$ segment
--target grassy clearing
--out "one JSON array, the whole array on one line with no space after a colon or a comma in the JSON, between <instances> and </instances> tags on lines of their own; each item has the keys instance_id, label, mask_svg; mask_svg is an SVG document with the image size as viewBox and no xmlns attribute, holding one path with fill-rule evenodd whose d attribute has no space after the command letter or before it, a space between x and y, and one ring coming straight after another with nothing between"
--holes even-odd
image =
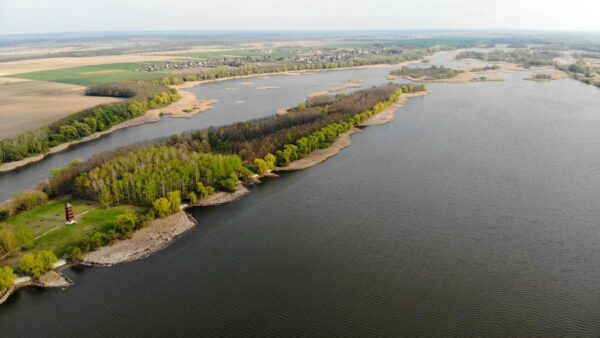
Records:
<instances>
[{"instance_id":1,"label":"grassy clearing","mask_svg":"<svg viewBox=\"0 0 600 338\"><path fill-rule=\"evenodd\" d=\"M118 63L116 64L110 64L86 66L66 68L17 74L11 75L11 77L34 80L57 82L80 85L86 87L128 80L141 80L162 78L169 75L168 73L158 72L137 72L133 69L145 63Z\"/></svg>"},{"instance_id":2,"label":"grassy clearing","mask_svg":"<svg viewBox=\"0 0 600 338\"><path fill-rule=\"evenodd\" d=\"M73 244L86 238L96 232L106 233L112 229L118 215L128 212L140 212L141 208L126 205L104 208L93 202L75 200L70 202L73 207L77 224L65 225L64 212L65 201L53 201L44 206L24 212L5 221L0 222L0 229L11 228L15 230L20 226L25 226L31 230L36 238L34 247L29 251L51 250L59 257L68 253ZM24 252L22 252L0 260L0 265L14 264Z\"/></svg>"}]
</instances>

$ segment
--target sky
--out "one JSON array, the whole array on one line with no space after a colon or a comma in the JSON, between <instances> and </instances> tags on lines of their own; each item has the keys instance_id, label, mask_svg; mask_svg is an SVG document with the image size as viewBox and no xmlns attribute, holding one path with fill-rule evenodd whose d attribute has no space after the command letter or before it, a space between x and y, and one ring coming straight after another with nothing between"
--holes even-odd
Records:
<instances>
[{"instance_id":1,"label":"sky","mask_svg":"<svg viewBox=\"0 0 600 338\"><path fill-rule=\"evenodd\" d=\"M57 32L194 30L394 30L421 29L489 29L575 31L600 31L600 0L498 0L494 1L478 0L292 0L138 0L0 0L0 34L48 33Z\"/></svg>"}]
</instances>

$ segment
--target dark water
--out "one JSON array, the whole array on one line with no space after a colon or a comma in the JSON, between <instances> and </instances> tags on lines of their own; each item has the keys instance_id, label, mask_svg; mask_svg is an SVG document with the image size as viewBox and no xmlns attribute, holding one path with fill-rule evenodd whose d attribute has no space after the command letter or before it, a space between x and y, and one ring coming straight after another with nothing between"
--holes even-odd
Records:
<instances>
[{"instance_id":1,"label":"dark water","mask_svg":"<svg viewBox=\"0 0 600 338\"><path fill-rule=\"evenodd\" d=\"M509 74L509 81L471 84L436 84L431 95L411 100L390 124L368 128L352 137L352 146L316 167L270 180L255 188L249 196L229 205L193 210L200 225L161 252L143 260L107 268L70 269L66 272L78 285L64 290L22 290L0 308L0 336L86 337L91 336L369 336L599 336L600 327L600 90L571 80L542 83L520 80L526 73Z\"/></svg>"}]
</instances>

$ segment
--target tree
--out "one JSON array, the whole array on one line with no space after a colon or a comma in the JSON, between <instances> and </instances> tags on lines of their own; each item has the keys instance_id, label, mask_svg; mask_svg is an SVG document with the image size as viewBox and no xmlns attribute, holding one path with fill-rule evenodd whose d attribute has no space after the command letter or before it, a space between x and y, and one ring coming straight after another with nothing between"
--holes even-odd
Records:
<instances>
[{"instance_id":1,"label":"tree","mask_svg":"<svg viewBox=\"0 0 600 338\"><path fill-rule=\"evenodd\" d=\"M153 202L153 206L159 218L163 218L169 215L171 209L171 205L168 199L161 197Z\"/></svg>"},{"instance_id":2,"label":"tree","mask_svg":"<svg viewBox=\"0 0 600 338\"><path fill-rule=\"evenodd\" d=\"M16 279L16 275L14 273L12 268L8 266L4 266L6 267L0 268L0 296L4 294L13 284L15 279Z\"/></svg>"},{"instance_id":3,"label":"tree","mask_svg":"<svg viewBox=\"0 0 600 338\"><path fill-rule=\"evenodd\" d=\"M24 226L19 226L16 230L15 236L20 245L22 249L28 250L32 248L33 248L35 240L34 234L33 233L28 227Z\"/></svg>"},{"instance_id":4,"label":"tree","mask_svg":"<svg viewBox=\"0 0 600 338\"><path fill-rule=\"evenodd\" d=\"M197 197L196 193L192 191L188 195L188 200L193 204L197 202Z\"/></svg>"},{"instance_id":5,"label":"tree","mask_svg":"<svg viewBox=\"0 0 600 338\"><path fill-rule=\"evenodd\" d=\"M111 193L108 187L104 187L100 192L98 199L99 203L103 206L106 207L110 206L113 202L113 198Z\"/></svg>"},{"instance_id":6,"label":"tree","mask_svg":"<svg viewBox=\"0 0 600 338\"><path fill-rule=\"evenodd\" d=\"M267 164L269 169L275 169L276 165L276 157L272 154L268 153L264 158L264 159Z\"/></svg>"},{"instance_id":7,"label":"tree","mask_svg":"<svg viewBox=\"0 0 600 338\"><path fill-rule=\"evenodd\" d=\"M10 229L6 228L1 231L0 232L0 246L3 250L4 251L8 253L18 248L19 246L19 242L16 237L14 232Z\"/></svg>"},{"instance_id":8,"label":"tree","mask_svg":"<svg viewBox=\"0 0 600 338\"><path fill-rule=\"evenodd\" d=\"M268 171L269 169L269 167L266 161L262 159L258 158L254 160L254 166L255 170L258 174L262 174Z\"/></svg>"},{"instance_id":9,"label":"tree","mask_svg":"<svg viewBox=\"0 0 600 338\"><path fill-rule=\"evenodd\" d=\"M129 212L124 214L117 216L116 223L116 232L122 234L126 234L132 232L136 228L138 221L136 215L132 213Z\"/></svg>"},{"instance_id":10,"label":"tree","mask_svg":"<svg viewBox=\"0 0 600 338\"><path fill-rule=\"evenodd\" d=\"M54 264L59 260L57 258L52 251L44 250L36 253L32 253L24 255L19 263L19 269L24 273L35 278L37 278L43 274L43 273L52 269Z\"/></svg>"},{"instance_id":11,"label":"tree","mask_svg":"<svg viewBox=\"0 0 600 338\"><path fill-rule=\"evenodd\" d=\"M180 191L172 191L167 194L167 198L169 202L170 206L170 213L172 214L177 212L180 210L181 200L181 195Z\"/></svg>"}]
</instances>

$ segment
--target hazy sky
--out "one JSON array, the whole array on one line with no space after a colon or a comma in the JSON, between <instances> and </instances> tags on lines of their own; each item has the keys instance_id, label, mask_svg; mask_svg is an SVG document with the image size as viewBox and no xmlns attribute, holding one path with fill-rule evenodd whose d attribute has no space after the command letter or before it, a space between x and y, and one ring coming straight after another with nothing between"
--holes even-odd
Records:
<instances>
[{"instance_id":1,"label":"hazy sky","mask_svg":"<svg viewBox=\"0 0 600 338\"><path fill-rule=\"evenodd\" d=\"M137 1L125 0L0 0L0 34L85 31L178 30L343 30L468 28L483 29L583 30L600 32L600 0L498 0L494 1L482 0L311 0L144 0Z\"/></svg>"}]
</instances>

